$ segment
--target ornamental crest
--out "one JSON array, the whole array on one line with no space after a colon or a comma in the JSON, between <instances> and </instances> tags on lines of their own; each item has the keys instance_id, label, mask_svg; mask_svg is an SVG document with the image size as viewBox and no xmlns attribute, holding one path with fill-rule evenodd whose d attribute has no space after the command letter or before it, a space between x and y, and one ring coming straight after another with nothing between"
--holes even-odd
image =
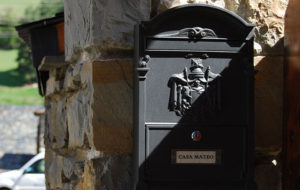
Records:
<instances>
[{"instance_id":1,"label":"ornamental crest","mask_svg":"<svg viewBox=\"0 0 300 190\"><path fill-rule=\"evenodd\" d=\"M171 76L168 82L168 86L170 89L170 96L169 103L168 107L169 111L174 111L177 116L182 116L191 108L193 103L201 96L203 96L202 100L204 100L202 106L208 107L206 109L212 110L219 106L220 100L219 102L218 98L220 94L219 82L214 82L218 84L211 84L219 77L221 77L221 75L211 72L211 68L208 66L205 70L202 63L202 59L198 58L192 58L191 61L191 65L189 69L185 67L182 73L174 74Z\"/></svg>"}]
</instances>

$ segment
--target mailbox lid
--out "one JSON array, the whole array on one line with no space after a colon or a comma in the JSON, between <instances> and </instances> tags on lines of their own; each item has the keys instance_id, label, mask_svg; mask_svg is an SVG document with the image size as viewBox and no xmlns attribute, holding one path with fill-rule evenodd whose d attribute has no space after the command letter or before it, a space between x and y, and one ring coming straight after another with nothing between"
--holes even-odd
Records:
<instances>
[{"instance_id":1,"label":"mailbox lid","mask_svg":"<svg viewBox=\"0 0 300 190\"><path fill-rule=\"evenodd\" d=\"M179 37L162 37L165 35L172 35L172 32L168 32L168 34L162 34L152 37L146 37L145 41L145 49L146 53L150 54L167 53L167 52L175 54L182 52L183 53L215 53L213 52L220 53L233 53L240 52L245 45L247 41L235 40L231 40L224 38L218 38L216 35L215 38L193 39L192 40L185 36ZM194 28L189 28L192 30ZM179 31L174 31L175 33Z\"/></svg>"},{"instance_id":2,"label":"mailbox lid","mask_svg":"<svg viewBox=\"0 0 300 190\"><path fill-rule=\"evenodd\" d=\"M248 23L236 14L228 10L224 9L214 6L202 4L193 4L191 5L185 5L176 7L168 10L148 21L141 23L142 29L146 36L157 36L157 34L165 33L169 33L172 31L179 31L183 29L189 28L193 28L197 27L206 28L212 30L216 34L218 38L221 38L233 40L243 40L252 38L252 31L255 26L256 25Z\"/></svg>"}]
</instances>

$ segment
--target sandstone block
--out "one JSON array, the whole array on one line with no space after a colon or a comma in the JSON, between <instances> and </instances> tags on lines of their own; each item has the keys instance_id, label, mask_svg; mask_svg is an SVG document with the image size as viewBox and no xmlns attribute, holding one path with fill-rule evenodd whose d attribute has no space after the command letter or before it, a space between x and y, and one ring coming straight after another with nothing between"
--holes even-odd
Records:
<instances>
[{"instance_id":1,"label":"sandstone block","mask_svg":"<svg viewBox=\"0 0 300 190\"><path fill-rule=\"evenodd\" d=\"M271 161L270 163L266 164L257 165L255 169L255 180L259 189L264 190L280 190L282 189L281 180L281 169L280 165L273 165Z\"/></svg>"},{"instance_id":2,"label":"sandstone block","mask_svg":"<svg viewBox=\"0 0 300 190\"><path fill-rule=\"evenodd\" d=\"M256 147L279 149L281 148L282 136L282 118L283 96L283 57L255 57L254 61L255 63L255 67L258 71L255 77L255 143Z\"/></svg>"},{"instance_id":3,"label":"sandstone block","mask_svg":"<svg viewBox=\"0 0 300 190\"><path fill-rule=\"evenodd\" d=\"M92 139L91 134L92 136L91 126L92 116L91 107L92 101L91 96L92 98L92 92L86 90L82 90L75 94L69 97L68 96L67 102L68 106L66 108L66 116L68 127L68 147L71 148L80 148L78 147L87 148L91 148L92 144Z\"/></svg>"},{"instance_id":4,"label":"sandstone block","mask_svg":"<svg viewBox=\"0 0 300 190\"><path fill-rule=\"evenodd\" d=\"M68 131L67 127L65 111L65 104L66 100L65 98L61 98L55 97L57 98L47 99L45 104L46 110L45 115L46 113L45 138L45 143L47 148L55 148L53 149L61 148L65 147L67 144L67 135Z\"/></svg>"},{"instance_id":5,"label":"sandstone block","mask_svg":"<svg viewBox=\"0 0 300 190\"><path fill-rule=\"evenodd\" d=\"M46 153L45 154L45 165L46 171L45 169L46 185L47 189L61 189L62 185L62 180L61 176L62 170L62 157L58 155L50 149L47 149Z\"/></svg>"},{"instance_id":6,"label":"sandstone block","mask_svg":"<svg viewBox=\"0 0 300 190\"><path fill-rule=\"evenodd\" d=\"M132 61L127 59L114 59L112 60L95 61L93 64L93 82L94 90L93 119L94 143L97 150L111 153L132 152L132 104L132 86L133 70Z\"/></svg>"},{"instance_id":7,"label":"sandstone block","mask_svg":"<svg viewBox=\"0 0 300 190\"><path fill-rule=\"evenodd\" d=\"M68 66L68 70L64 69L63 77L58 77L61 75L57 75L58 70L54 69L50 70L50 77L47 84L56 84L47 87L46 103L47 107L46 115L49 126L46 138L46 142L53 148L65 148L86 147L90 148L93 146L92 139L91 122L92 114L91 109L93 89L92 82L92 64L88 62L84 64L80 63Z\"/></svg>"}]
</instances>

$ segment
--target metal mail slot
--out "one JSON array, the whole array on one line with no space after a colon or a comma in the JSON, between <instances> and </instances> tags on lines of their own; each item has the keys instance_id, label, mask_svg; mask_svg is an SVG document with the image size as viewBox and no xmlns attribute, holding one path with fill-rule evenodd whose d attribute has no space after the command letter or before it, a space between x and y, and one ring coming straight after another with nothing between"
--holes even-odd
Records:
<instances>
[{"instance_id":1,"label":"metal mail slot","mask_svg":"<svg viewBox=\"0 0 300 190\"><path fill-rule=\"evenodd\" d=\"M245 44L245 42L241 41L231 41L223 39L219 39L201 40L192 40L181 38L148 38L146 44L146 51L165 50L170 51L174 50L183 51L194 51L192 50L201 51L216 52L220 51L231 52L238 52L242 49Z\"/></svg>"}]
</instances>

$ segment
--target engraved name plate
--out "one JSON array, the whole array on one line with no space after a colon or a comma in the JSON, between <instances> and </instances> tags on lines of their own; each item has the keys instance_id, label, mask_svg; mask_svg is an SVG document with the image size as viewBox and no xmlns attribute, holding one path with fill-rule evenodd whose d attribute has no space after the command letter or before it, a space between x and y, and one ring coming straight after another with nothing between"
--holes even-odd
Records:
<instances>
[{"instance_id":1,"label":"engraved name plate","mask_svg":"<svg viewBox=\"0 0 300 190\"><path fill-rule=\"evenodd\" d=\"M220 163L220 155L219 151L212 151L184 150L174 150L172 154L172 162L175 164L218 164Z\"/></svg>"}]
</instances>

